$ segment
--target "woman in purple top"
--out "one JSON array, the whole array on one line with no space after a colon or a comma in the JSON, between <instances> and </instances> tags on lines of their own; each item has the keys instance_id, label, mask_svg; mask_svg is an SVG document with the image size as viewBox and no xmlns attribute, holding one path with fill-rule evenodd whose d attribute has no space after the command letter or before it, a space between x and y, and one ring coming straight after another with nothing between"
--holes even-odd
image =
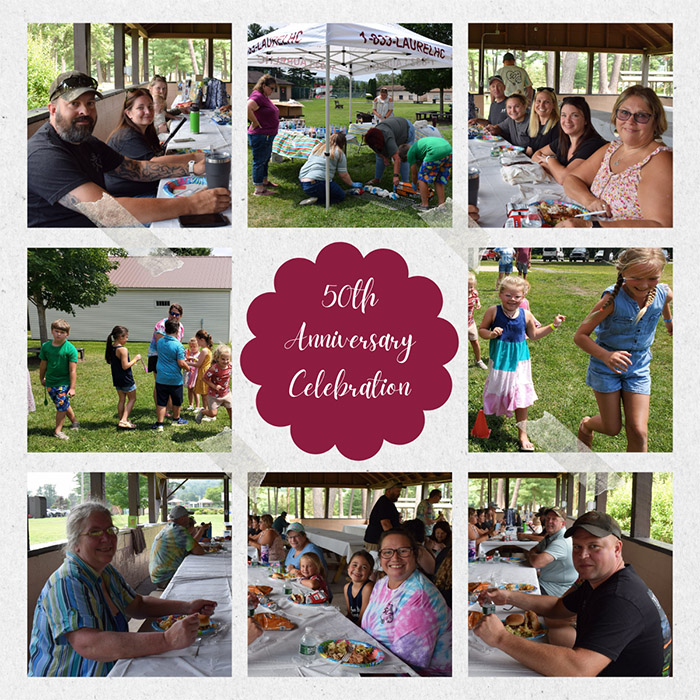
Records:
<instances>
[{"instance_id":1,"label":"woman in purple top","mask_svg":"<svg viewBox=\"0 0 700 700\"><path fill-rule=\"evenodd\" d=\"M253 183L255 187L254 195L260 196L274 194L270 187L276 188L280 185L268 181L268 165L272 152L274 138L279 128L279 109L270 101L270 96L277 88L276 78L266 73L259 79L250 95L247 105L248 120L250 124L248 129L249 141L253 155Z\"/></svg>"}]
</instances>

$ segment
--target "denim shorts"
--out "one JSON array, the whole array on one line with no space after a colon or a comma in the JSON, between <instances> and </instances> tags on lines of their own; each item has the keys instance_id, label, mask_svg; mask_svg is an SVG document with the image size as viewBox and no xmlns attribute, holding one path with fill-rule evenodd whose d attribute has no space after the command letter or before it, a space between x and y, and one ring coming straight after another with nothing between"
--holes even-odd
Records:
<instances>
[{"instance_id":1,"label":"denim shorts","mask_svg":"<svg viewBox=\"0 0 700 700\"><path fill-rule=\"evenodd\" d=\"M126 393L130 393L136 390L136 384L134 383L129 386L121 387L115 386L115 389L120 392Z\"/></svg>"},{"instance_id":2,"label":"denim shorts","mask_svg":"<svg viewBox=\"0 0 700 700\"><path fill-rule=\"evenodd\" d=\"M499 262L499 273L505 273L509 274L511 273L513 268L513 264L512 261L509 263L503 263Z\"/></svg>"},{"instance_id":3,"label":"denim shorts","mask_svg":"<svg viewBox=\"0 0 700 700\"><path fill-rule=\"evenodd\" d=\"M595 391L603 393L612 393L618 391L625 391L631 393L650 395L651 391L650 362L651 358L651 351L647 349L642 351L633 352L631 357L632 363L627 370L619 374L610 369L601 361L594 357L590 358L586 379L586 384Z\"/></svg>"}]
</instances>

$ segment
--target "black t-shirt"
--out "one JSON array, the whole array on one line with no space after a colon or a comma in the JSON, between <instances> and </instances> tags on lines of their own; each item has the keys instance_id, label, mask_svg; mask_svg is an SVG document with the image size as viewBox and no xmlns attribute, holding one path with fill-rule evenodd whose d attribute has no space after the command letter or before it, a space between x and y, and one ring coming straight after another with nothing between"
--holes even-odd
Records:
<instances>
[{"instance_id":1,"label":"black t-shirt","mask_svg":"<svg viewBox=\"0 0 700 700\"><path fill-rule=\"evenodd\" d=\"M600 148L608 142L598 135L592 137L584 142L580 143L572 158L566 160L566 155L562 158L559 154L559 134L557 133L550 143L550 148L557 158L561 165L566 166L576 159L587 159Z\"/></svg>"},{"instance_id":2,"label":"black t-shirt","mask_svg":"<svg viewBox=\"0 0 700 700\"><path fill-rule=\"evenodd\" d=\"M148 144L143 134L131 128L122 128L109 139L108 144L114 150L122 155L135 160L149 160L157 155ZM109 193L115 196L122 196L131 197L141 195L156 195L158 189L159 181L137 181L124 179L108 172L105 176L106 188Z\"/></svg>"},{"instance_id":3,"label":"black t-shirt","mask_svg":"<svg viewBox=\"0 0 700 700\"><path fill-rule=\"evenodd\" d=\"M671 633L667 618L654 595L629 564L594 589L586 581L576 590L566 595L562 600L567 609L577 614L577 629L575 646L595 651L611 659L611 663L600 672L600 676L628 677L661 676L670 659L670 647ZM668 659L664 660L665 648Z\"/></svg>"},{"instance_id":4,"label":"black t-shirt","mask_svg":"<svg viewBox=\"0 0 700 700\"><path fill-rule=\"evenodd\" d=\"M493 101L490 106L488 120L490 124L495 125L499 124L507 118L508 116L506 109L506 101L505 97L501 102L497 102Z\"/></svg>"},{"instance_id":5,"label":"black t-shirt","mask_svg":"<svg viewBox=\"0 0 700 700\"><path fill-rule=\"evenodd\" d=\"M118 167L123 161L124 157L93 136L81 144L72 144L62 140L50 123L46 123L28 140L28 168L27 175L28 197L28 227L95 227L88 218L58 203L61 198L81 185L92 182L105 189L104 173Z\"/></svg>"},{"instance_id":6,"label":"black t-shirt","mask_svg":"<svg viewBox=\"0 0 700 700\"><path fill-rule=\"evenodd\" d=\"M538 133L534 138L530 136L530 142L529 147L532 148L533 153L551 143L557 135L557 125L555 124L551 127L547 133L543 133L546 125L540 125Z\"/></svg>"},{"instance_id":7,"label":"black t-shirt","mask_svg":"<svg viewBox=\"0 0 700 700\"><path fill-rule=\"evenodd\" d=\"M380 536L383 531L381 520L390 520L393 528L398 528L400 525L399 513L394 504L386 495L382 495L377 501L370 514L369 521L364 537L364 541L373 544L378 544Z\"/></svg>"}]
</instances>

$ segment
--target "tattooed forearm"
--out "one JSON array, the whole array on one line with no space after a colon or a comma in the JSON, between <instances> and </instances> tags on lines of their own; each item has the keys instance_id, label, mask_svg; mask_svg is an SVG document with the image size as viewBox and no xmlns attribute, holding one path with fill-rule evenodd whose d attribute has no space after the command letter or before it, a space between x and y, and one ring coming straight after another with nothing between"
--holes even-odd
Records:
<instances>
[{"instance_id":1,"label":"tattooed forearm","mask_svg":"<svg viewBox=\"0 0 700 700\"><path fill-rule=\"evenodd\" d=\"M115 175L131 180L144 181L152 181L167 177L178 177L188 175L188 167L185 165L158 163L154 163L150 161L142 161L125 158L121 165L113 171Z\"/></svg>"},{"instance_id":2,"label":"tattooed forearm","mask_svg":"<svg viewBox=\"0 0 700 700\"><path fill-rule=\"evenodd\" d=\"M75 195L70 192L65 195L59 200L59 204L65 207L74 211L80 211L78 206L81 202Z\"/></svg>"}]
</instances>

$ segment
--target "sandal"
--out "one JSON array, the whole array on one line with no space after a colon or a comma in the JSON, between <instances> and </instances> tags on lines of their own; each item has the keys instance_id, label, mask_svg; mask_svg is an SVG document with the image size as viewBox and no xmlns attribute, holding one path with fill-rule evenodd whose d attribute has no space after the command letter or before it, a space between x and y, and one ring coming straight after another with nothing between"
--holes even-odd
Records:
<instances>
[{"instance_id":1,"label":"sandal","mask_svg":"<svg viewBox=\"0 0 700 700\"><path fill-rule=\"evenodd\" d=\"M267 189L267 187L278 188L280 187L280 184L276 183L273 183L269 181L268 182L264 182L263 184Z\"/></svg>"},{"instance_id":2,"label":"sandal","mask_svg":"<svg viewBox=\"0 0 700 700\"><path fill-rule=\"evenodd\" d=\"M523 442L519 440L519 451L521 452L532 453L535 451L534 445L533 444L528 442L529 447L526 446Z\"/></svg>"},{"instance_id":3,"label":"sandal","mask_svg":"<svg viewBox=\"0 0 700 700\"><path fill-rule=\"evenodd\" d=\"M124 429L132 430L136 428L136 424L129 422L131 421L119 421L118 423L118 427Z\"/></svg>"},{"instance_id":4,"label":"sandal","mask_svg":"<svg viewBox=\"0 0 700 700\"><path fill-rule=\"evenodd\" d=\"M256 196L264 196L276 194L275 192L265 189L265 190L258 192L254 192L253 195Z\"/></svg>"}]
</instances>

